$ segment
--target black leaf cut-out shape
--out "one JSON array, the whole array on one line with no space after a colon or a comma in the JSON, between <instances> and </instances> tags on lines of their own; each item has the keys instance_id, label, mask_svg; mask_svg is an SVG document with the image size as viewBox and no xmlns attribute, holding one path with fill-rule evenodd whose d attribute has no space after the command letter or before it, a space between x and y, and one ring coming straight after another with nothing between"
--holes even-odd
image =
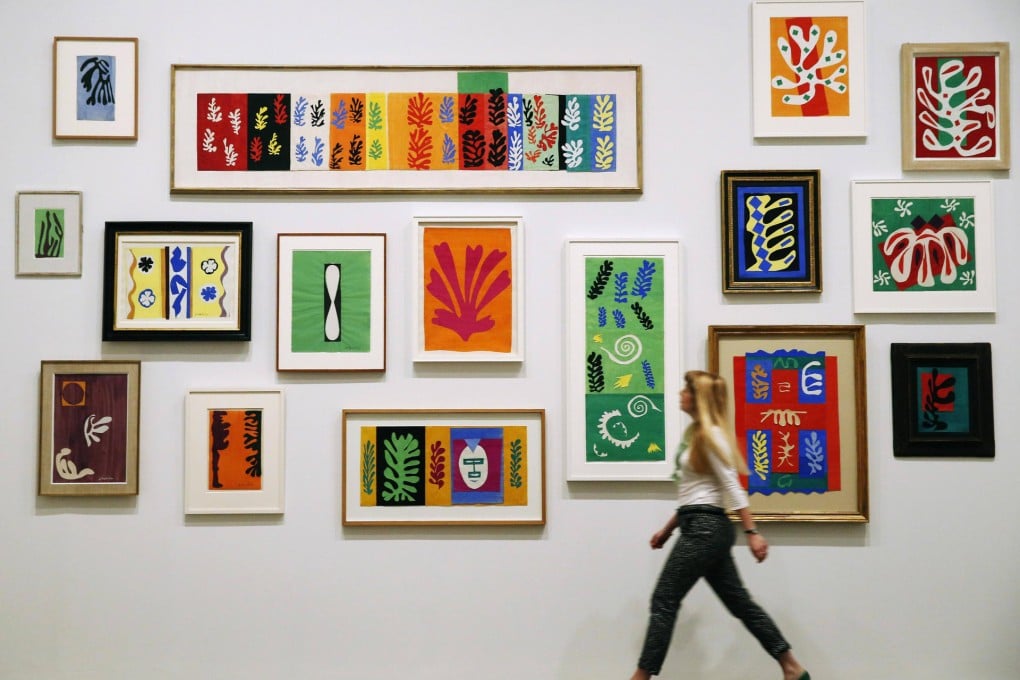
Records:
<instances>
[{"instance_id":1,"label":"black leaf cut-out shape","mask_svg":"<svg viewBox=\"0 0 1020 680\"><path fill-rule=\"evenodd\" d=\"M501 167L505 165L507 160L507 142L506 137L501 130L494 130L492 134L492 139L489 146L488 159L489 165L493 167Z\"/></svg>"},{"instance_id":2,"label":"black leaf cut-out shape","mask_svg":"<svg viewBox=\"0 0 1020 680\"><path fill-rule=\"evenodd\" d=\"M955 393L952 389L955 385L955 378L951 375L941 377L937 369L933 369L927 379L928 390L922 406L922 428L940 431L948 429L948 423L940 418L938 406L955 402Z\"/></svg>"},{"instance_id":3,"label":"black leaf cut-out shape","mask_svg":"<svg viewBox=\"0 0 1020 680\"><path fill-rule=\"evenodd\" d=\"M364 102L361 98L353 97L351 101L349 115L351 123L359 124L362 122L364 115L365 108L364 107Z\"/></svg>"},{"instance_id":4,"label":"black leaf cut-out shape","mask_svg":"<svg viewBox=\"0 0 1020 680\"><path fill-rule=\"evenodd\" d=\"M314 127L322 127L325 123L325 107L322 101L320 100L311 106L311 125Z\"/></svg>"},{"instance_id":5,"label":"black leaf cut-out shape","mask_svg":"<svg viewBox=\"0 0 1020 680\"><path fill-rule=\"evenodd\" d=\"M354 135L349 146L349 166L358 166L362 164L363 160L364 143L360 136L361 135Z\"/></svg>"},{"instance_id":6,"label":"black leaf cut-out shape","mask_svg":"<svg viewBox=\"0 0 1020 680\"><path fill-rule=\"evenodd\" d=\"M602 362L602 356L595 352L591 352L587 358L587 364L586 368L589 391L593 393L600 393L604 391L605 387L605 383L604 368Z\"/></svg>"},{"instance_id":7,"label":"black leaf cut-out shape","mask_svg":"<svg viewBox=\"0 0 1020 680\"><path fill-rule=\"evenodd\" d=\"M594 300L601 296L612 275L614 264L612 261L607 259L600 266L596 275L588 290L587 297L592 300Z\"/></svg>"},{"instance_id":8,"label":"black leaf cut-out shape","mask_svg":"<svg viewBox=\"0 0 1020 680\"><path fill-rule=\"evenodd\" d=\"M332 150L329 165L330 169L340 169L343 161L343 147L341 143L336 143Z\"/></svg>"},{"instance_id":9,"label":"black leaf cut-out shape","mask_svg":"<svg viewBox=\"0 0 1020 680\"><path fill-rule=\"evenodd\" d=\"M467 95L465 102L460 108L459 113L459 122L463 125L472 125L474 122L478 112L478 99L470 95Z\"/></svg>"},{"instance_id":10,"label":"black leaf cut-out shape","mask_svg":"<svg viewBox=\"0 0 1020 680\"><path fill-rule=\"evenodd\" d=\"M484 163L485 159L486 144L484 136L478 130L467 130L462 137L462 155L464 167L469 168L481 167Z\"/></svg>"},{"instance_id":11,"label":"black leaf cut-out shape","mask_svg":"<svg viewBox=\"0 0 1020 680\"><path fill-rule=\"evenodd\" d=\"M652 330L654 327L654 323L647 313L643 309L642 305L638 302L631 303L631 308L640 324L647 330Z\"/></svg>"},{"instance_id":12,"label":"black leaf cut-out shape","mask_svg":"<svg viewBox=\"0 0 1020 680\"><path fill-rule=\"evenodd\" d=\"M500 126L504 124L506 120L506 105L503 88L496 88L489 91L490 94L488 104L488 118L491 125Z\"/></svg>"},{"instance_id":13,"label":"black leaf cut-out shape","mask_svg":"<svg viewBox=\"0 0 1020 680\"><path fill-rule=\"evenodd\" d=\"M535 114L535 108L533 100L525 98L523 110L526 126L531 128L534 124Z\"/></svg>"}]
</instances>

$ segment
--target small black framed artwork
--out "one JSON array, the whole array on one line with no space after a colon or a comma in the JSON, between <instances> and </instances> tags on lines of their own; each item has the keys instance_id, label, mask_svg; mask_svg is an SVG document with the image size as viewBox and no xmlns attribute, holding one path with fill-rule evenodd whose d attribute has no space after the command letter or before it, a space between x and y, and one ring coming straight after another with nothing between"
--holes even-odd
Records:
<instances>
[{"instance_id":1,"label":"small black framed artwork","mask_svg":"<svg viewBox=\"0 0 1020 680\"><path fill-rule=\"evenodd\" d=\"M995 457L994 416L991 368L991 347L989 343L891 343L894 456L900 457Z\"/></svg>"},{"instance_id":2,"label":"small black framed artwork","mask_svg":"<svg viewBox=\"0 0 1020 680\"><path fill-rule=\"evenodd\" d=\"M758 170L738 171L728 170L721 173L722 205L722 247L723 293L730 293L821 292L820 221L820 170Z\"/></svg>"},{"instance_id":3,"label":"small black framed artwork","mask_svg":"<svg viewBox=\"0 0 1020 680\"><path fill-rule=\"evenodd\" d=\"M252 222L106 222L104 256L103 341L212 340L250 341L251 337Z\"/></svg>"}]
</instances>

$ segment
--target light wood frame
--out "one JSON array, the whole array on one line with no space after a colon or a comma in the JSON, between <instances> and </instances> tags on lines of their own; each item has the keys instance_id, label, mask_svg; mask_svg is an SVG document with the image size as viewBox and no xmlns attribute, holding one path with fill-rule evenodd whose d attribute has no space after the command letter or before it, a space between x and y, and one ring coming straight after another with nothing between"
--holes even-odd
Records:
<instances>
[{"instance_id":1,"label":"light wood frame","mask_svg":"<svg viewBox=\"0 0 1020 680\"><path fill-rule=\"evenodd\" d=\"M413 525L543 525L545 521L545 411L541 409L386 410L353 409L342 411L342 523L347 526L366 525L408 526Z\"/></svg>"},{"instance_id":2,"label":"light wood frame","mask_svg":"<svg viewBox=\"0 0 1020 680\"><path fill-rule=\"evenodd\" d=\"M39 466L38 493L43 496L115 496L138 495L140 389L141 365L139 361L42 361L40 376Z\"/></svg>"},{"instance_id":3,"label":"light wood frame","mask_svg":"<svg viewBox=\"0 0 1020 680\"><path fill-rule=\"evenodd\" d=\"M52 133L55 140L138 140L138 38L118 37L80 37L56 36L53 45L53 102ZM81 118L78 99L87 94L80 107L99 106L103 112L99 119ZM102 56L114 57L115 63L113 83L108 82L109 62L101 59L91 63L87 61ZM89 58L79 66L78 56ZM89 88L88 92L79 92L79 88Z\"/></svg>"},{"instance_id":4,"label":"light wood frame","mask_svg":"<svg viewBox=\"0 0 1020 680\"><path fill-rule=\"evenodd\" d=\"M641 67L632 65L572 66L285 66L172 64L171 68L171 150L170 189L172 193L585 193L640 193L642 189L641 154ZM335 130L327 135L302 132L313 108L326 116L315 115L316 129ZM269 93L266 101L249 99L248 93ZM246 170L250 166L274 171Z\"/></svg>"},{"instance_id":5,"label":"light wood frame","mask_svg":"<svg viewBox=\"0 0 1020 680\"><path fill-rule=\"evenodd\" d=\"M816 326L708 326L709 368L725 378L730 387L728 398L738 443L747 450L751 511L763 521L865 522L869 520L867 410L865 328L859 325L820 325ZM839 466L831 465L838 445ZM795 462L787 458L790 451L798 454ZM827 386L836 384L834 396ZM832 396L839 401L832 409ZM752 389L747 376L755 382ZM774 404L783 408L766 408Z\"/></svg>"},{"instance_id":6,"label":"light wood frame","mask_svg":"<svg viewBox=\"0 0 1020 680\"><path fill-rule=\"evenodd\" d=\"M16 276L82 276L83 197L81 191L23 191L16 194L15 210L16 214ZM63 252L59 256L46 253L46 249L54 244L54 237ZM42 218L46 224L37 230L37 215L39 210L46 211ZM58 222L53 215L53 211L63 211L63 220ZM48 239L51 245L45 246L39 242L44 238ZM54 236L50 229L60 232Z\"/></svg>"},{"instance_id":7,"label":"light wood frame","mask_svg":"<svg viewBox=\"0 0 1020 680\"><path fill-rule=\"evenodd\" d=\"M906 43L901 46L901 159L903 170L1002 170L1010 168L1010 105L1009 44L1004 42L984 43ZM965 65L964 59L978 59L989 63L992 73L985 73L980 64ZM949 102L939 101L947 96L946 88L954 90L955 98ZM977 140L975 145L962 144L968 138ZM937 74L933 67L940 63ZM917 78L920 68L921 82Z\"/></svg>"}]
</instances>

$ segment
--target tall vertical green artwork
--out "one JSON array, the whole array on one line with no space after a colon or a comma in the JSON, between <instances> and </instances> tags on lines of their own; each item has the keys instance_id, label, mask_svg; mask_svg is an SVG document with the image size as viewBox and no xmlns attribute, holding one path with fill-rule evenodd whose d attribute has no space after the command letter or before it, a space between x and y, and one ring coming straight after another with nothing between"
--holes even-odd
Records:
<instances>
[{"instance_id":1,"label":"tall vertical green artwork","mask_svg":"<svg viewBox=\"0 0 1020 680\"><path fill-rule=\"evenodd\" d=\"M662 258L616 258L586 257L585 262L586 279L590 282L585 298L585 354L586 376L585 399L586 459L590 461L653 461L663 459L665 444L664 401L663 389L664 351L662 323L664 304L662 277L664 264Z\"/></svg>"}]
</instances>

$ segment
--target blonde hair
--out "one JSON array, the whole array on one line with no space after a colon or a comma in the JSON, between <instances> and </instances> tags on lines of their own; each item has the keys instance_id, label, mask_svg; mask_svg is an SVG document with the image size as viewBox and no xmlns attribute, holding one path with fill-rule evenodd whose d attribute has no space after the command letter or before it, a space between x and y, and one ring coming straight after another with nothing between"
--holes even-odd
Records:
<instances>
[{"instance_id":1,"label":"blonde hair","mask_svg":"<svg viewBox=\"0 0 1020 680\"><path fill-rule=\"evenodd\" d=\"M743 474L748 474L747 464L739 449L729 422L728 409L728 393L725 379L719 375L699 370L692 370L684 374L685 383L692 396L694 403L693 422L690 428L690 465L698 473L705 473L709 468L706 456L710 453L716 456L728 466ZM714 427L720 428L728 443L728 451L722 451L711 434Z\"/></svg>"}]
</instances>

